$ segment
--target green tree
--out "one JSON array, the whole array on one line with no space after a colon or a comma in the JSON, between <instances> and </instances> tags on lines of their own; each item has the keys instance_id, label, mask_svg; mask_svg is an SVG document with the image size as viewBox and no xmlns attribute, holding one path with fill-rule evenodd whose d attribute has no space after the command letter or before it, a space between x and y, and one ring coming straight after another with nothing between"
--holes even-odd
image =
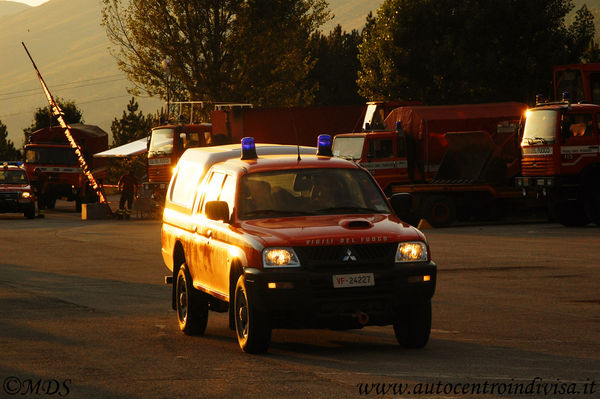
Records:
<instances>
[{"instance_id":1,"label":"green tree","mask_svg":"<svg viewBox=\"0 0 600 399\"><path fill-rule=\"evenodd\" d=\"M115 147L140 139L149 135L151 128L155 122L155 119L150 115L144 116L141 110L138 112L139 106L134 97L133 96L127 105L127 111L124 111L120 119L115 118L111 124L111 130Z\"/></svg>"},{"instance_id":2,"label":"green tree","mask_svg":"<svg viewBox=\"0 0 600 399\"><path fill-rule=\"evenodd\" d=\"M540 90L546 89L551 81L552 65L579 62L589 37L589 14L583 11L577 14L575 23L567 29L564 18L573 8L572 0L502 0L386 0L381 6L375 19L368 21L359 50L361 66L358 82L361 94L370 99L418 100L430 104L513 100L528 101Z\"/></svg>"},{"instance_id":3,"label":"green tree","mask_svg":"<svg viewBox=\"0 0 600 399\"><path fill-rule=\"evenodd\" d=\"M341 25L337 25L327 36L319 32L312 35L310 43L311 55L315 61L314 68L310 71L309 79L317 84L315 95L314 104L318 105L345 104L355 104L364 103L365 99L358 94L358 87L357 83L358 71L360 65L358 61L358 46L362 39L357 29L349 33L342 31Z\"/></svg>"},{"instance_id":4,"label":"green tree","mask_svg":"<svg viewBox=\"0 0 600 399\"><path fill-rule=\"evenodd\" d=\"M311 65L307 45L310 35L330 17L325 0L228 0L221 1L207 0L186 1L178 0L144 1L103 0L103 21L109 40L116 46L113 52L119 66L135 85L134 91L142 91L165 98L187 100L250 102L259 105L287 105L312 101L312 87L307 86L306 78Z\"/></svg>"},{"instance_id":5,"label":"green tree","mask_svg":"<svg viewBox=\"0 0 600 399\"><path fill-rule=\"evenodd\" d=\"M0 121L0 161L11 161L20 160L20 151L15 148L13 143L8 137L7 126Z\"/></svg>"},{"instance_id":6,"label":"green tree","mask_svg":"<svg viewBox=\"0 0 600 399\"><path fill-rule=\"evenodd\" d=\"M139 105L132 96L126 107L126 111L124 110L120 119L114 118L111 124L111 130L113 137L113 147L120 146L148 136L152 127L156 122L155 118L151 115L145 116L139 109ZM111 159L109 163L108 172L108 181L116 184L120 176L128 170L133 169L135 176L143 176L146 172L146 158L147 154L144 153L133 157L122 159Z\"/></svg>"},{"instance_id":7,"label":"green tree","mask_svg":"<svg viewBox=\"0 0 600 399\"><path fill-rule=\"evenodd\" d=\"M40 129L53 126L60 126L57 117L52 114L49 106L47 107L37 108L34 114L34 119L32 123L28 128L24 129L25 143L27 143L29 136L34 132ZM55 100L65 115L63 117L67 124L83 123L83 116L82 112L72 100L65 100L58 98Z\"/></svg>"}]
</instances>

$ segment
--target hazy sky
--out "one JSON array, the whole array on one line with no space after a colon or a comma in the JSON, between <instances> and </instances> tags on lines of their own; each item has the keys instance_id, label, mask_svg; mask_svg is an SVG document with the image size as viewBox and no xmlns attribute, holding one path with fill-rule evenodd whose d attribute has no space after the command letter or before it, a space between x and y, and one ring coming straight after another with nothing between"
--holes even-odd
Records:
<instances>
[{"instance_id":1,"label":"hazy sky","mask_svg":"<svg viewBox=\"0 0 600 399\"><path fill-rule=\"evenodd\" d=\"M49 0L13 0L11 1L19 2L27 4L31 6L37 6L44 3L48 1Z\"/></svg>"}]
</instances>

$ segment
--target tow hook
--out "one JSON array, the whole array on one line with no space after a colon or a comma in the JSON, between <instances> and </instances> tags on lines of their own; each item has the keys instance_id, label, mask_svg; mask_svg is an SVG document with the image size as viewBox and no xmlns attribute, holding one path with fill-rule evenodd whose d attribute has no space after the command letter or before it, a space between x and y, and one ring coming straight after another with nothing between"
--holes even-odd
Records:
<instances>
[{"instance_id":1,"label":"tow hook","mask_svg":"<svg viewBox=\"0 0 600 399\"><path fill-rule=\"evenodd\" d=\"M370 318L368 314L364 313L359 310L357 310L356 314L358 322L362 325L366 325L369 322Z\"/></svg>"}]
</instances>

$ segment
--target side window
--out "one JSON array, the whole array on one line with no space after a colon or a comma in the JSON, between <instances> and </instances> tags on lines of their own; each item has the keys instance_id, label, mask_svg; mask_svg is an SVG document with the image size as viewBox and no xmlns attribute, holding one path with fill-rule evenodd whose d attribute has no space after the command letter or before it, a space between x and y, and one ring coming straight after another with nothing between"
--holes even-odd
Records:
<instances>
[{"instance_id":1,"label":"side window","mask_svg":"<svg viewBox=\"0 0 600 399\"><path fill-rule=\"evenodd\" d=\"M393 158L394 154L393 153L394 149L393 140L391 139L374 139L369 142L369 150L368 157L377 159L388 158Z\"/></svg>"},{"instance_id":2,"label":"side window","mask_svg":"<svg viewBox=\"0 0 600 399\"><path fill-rule=\"evenodd\" d=\"M579 137L587 137L592 136L594 132L593 119L592 114L565 114L563 118L562 129L562 134L565 140L575 139Z\"/></svg>"},{"instance_id":3,"label":"side window","mask_svg":"<svg viewBox=\"0 0 600 399\"><path fill-rule=\"evenodd\" d=\"M213 201L218 199L221 192L222 185L225 178L225 174L220 172L214 172L204 187L204 198L202 202L202 210L204 210L204 204L209 201Z\"/></svg>"},{"instance_id":4,"label":"side window","mask_svg":"<svg viewBox=\"0 0 600 399\"><path fill-rule=\"evenodd\" d=\"M234 208L235 198L235 185L236 187L235 177L228 175L225 179L219 199L220 201L224 201L228 203L229 210L230 214L230 219Z\"/></svg>"},{"instance_id":5,"label":"side window","mask_svg":"<svg viewBox=\"0 0 600 399\"><path fill-rule=\"evenodd\" d=\"M204 202L212 201L217 200L221 192L222 185L225 178L225 174L218 172L214 172L211 177L206 188Z\"/></svg>"}]
</instances>

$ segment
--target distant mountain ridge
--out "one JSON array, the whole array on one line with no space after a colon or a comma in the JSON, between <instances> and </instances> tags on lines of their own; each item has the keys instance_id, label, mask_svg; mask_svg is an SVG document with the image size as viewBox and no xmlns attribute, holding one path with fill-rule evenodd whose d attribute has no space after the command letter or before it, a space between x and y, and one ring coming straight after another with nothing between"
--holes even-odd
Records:
<instances>
[{"instance_id":1,"label":"distant mountain ridge","mask_svg":"<svg viewBox=\"0 0 600 399\"><path fill-rule=\"evenodd\" d=\"M30 6L26 4L17 2L2 0L4 1L0 1L0 17L7 15L12 15L18 13L27 9L31 7Z\"/></svg>"}]
</instances>

